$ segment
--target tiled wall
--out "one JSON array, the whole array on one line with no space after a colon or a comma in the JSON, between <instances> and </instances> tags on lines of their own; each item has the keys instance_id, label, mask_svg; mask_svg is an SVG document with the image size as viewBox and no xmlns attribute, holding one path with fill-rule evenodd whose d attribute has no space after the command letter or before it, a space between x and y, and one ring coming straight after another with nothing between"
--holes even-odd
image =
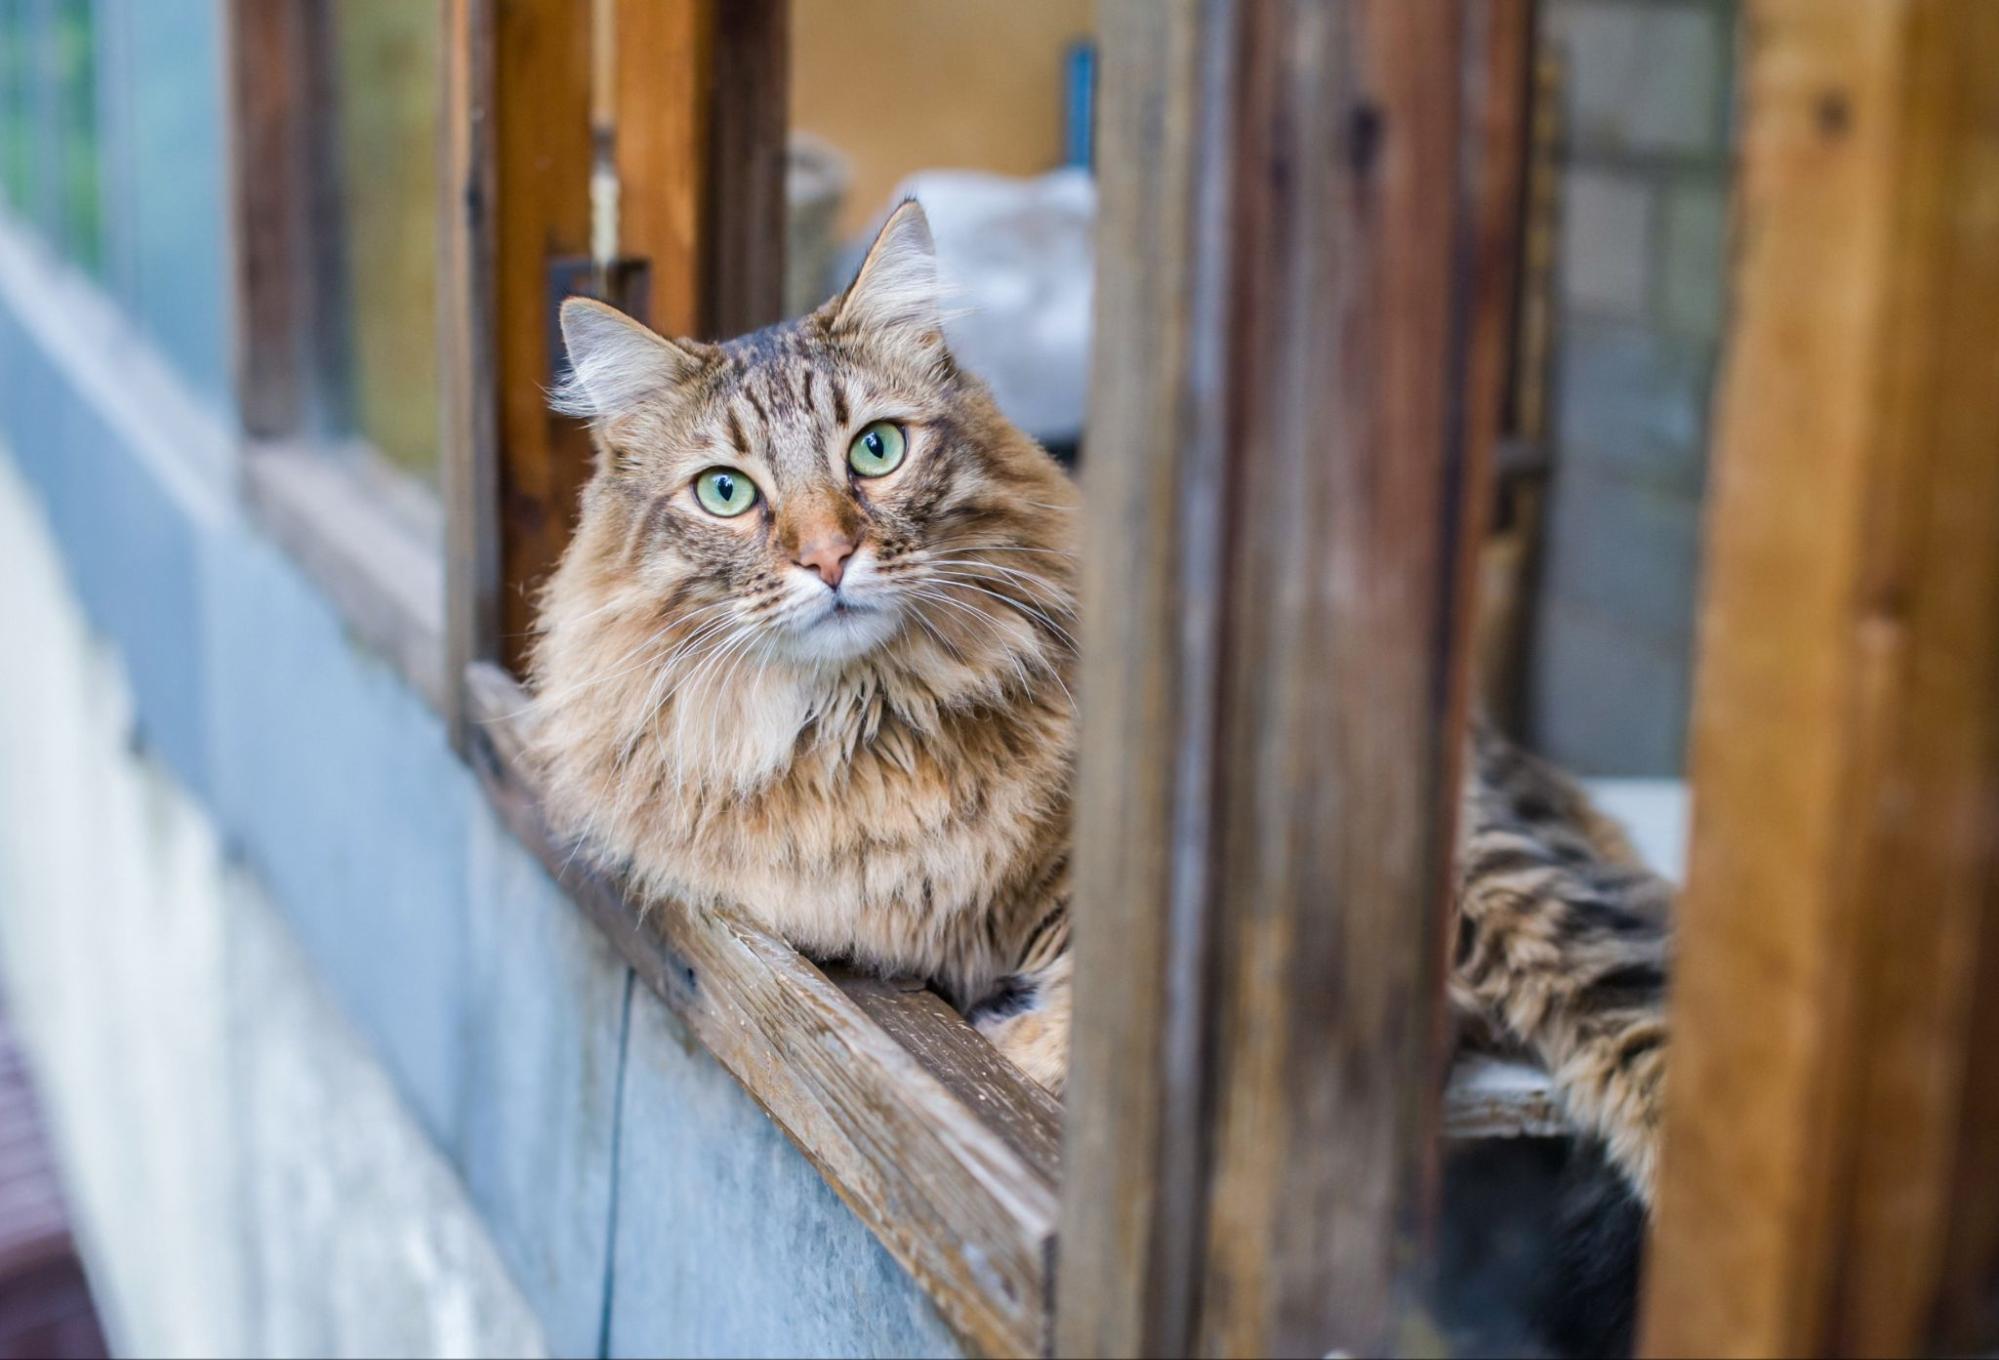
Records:
<instances>
[{"instance_id":1,"label":"tiled wall","mask_svg":"<svg viewBox=\"0 0 1999 1360\"><path fill-rule=\"evenodd\" d=\"M1708 403L1723 326L1733 51L1737 6L1727 0L1547 0L1543 32L1564 65L1555 372L1555 473L1529 697L1530 736L1546 753L1585 773L1660 775L1680 769L1689 696L1701 496L1705 480Z\"/></svg>"}]
</instances>

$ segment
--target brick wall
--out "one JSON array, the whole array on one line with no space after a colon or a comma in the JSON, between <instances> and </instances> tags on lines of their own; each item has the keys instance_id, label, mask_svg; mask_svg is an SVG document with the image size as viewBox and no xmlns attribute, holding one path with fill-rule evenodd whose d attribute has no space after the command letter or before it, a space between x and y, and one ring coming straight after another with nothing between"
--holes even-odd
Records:
<instances>
[{"instance_id":1,"label":"brick wall","mask_svg":"<svg viewBox=\"0 0 1999 1360\"><path fill-rule=\"evenodd\" d=\"M1585 773L1668 774L1680 768L1689 696L1700 504L1705 474L1708 401L1722 330L1735 5L1729 0L1545 0L1542 32L1565 65L1555 355L1555 469L1528 697L1529 737L1548 754Z\"/></svg>"}]
</instances>

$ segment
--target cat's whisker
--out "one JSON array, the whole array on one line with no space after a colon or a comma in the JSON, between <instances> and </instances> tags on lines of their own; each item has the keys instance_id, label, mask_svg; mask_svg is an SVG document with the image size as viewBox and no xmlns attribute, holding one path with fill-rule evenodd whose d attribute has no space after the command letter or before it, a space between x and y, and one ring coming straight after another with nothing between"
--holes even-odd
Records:
<instances>
[{"instance_id":1,"label":"cat's whisker","mask_svg":"<svg viewBox=\"0 0 1999 1360\"><path fill-rule=\"evenodd\" d=\"M1003 583L986 573L999 572L1008 581L1017 581L1041 590L1051 597L1041 603L1067 616L1073 616L1074 610L1067 593L1041 574L1008 567L1000 564L982 562L972 559L944 558L932 560L929 565L941 574L970 575L994 585ZM947 572L943 569L952 567L980 569L976 571Z\"/></svg>"},{"instance_id":2,"label":"cat's whisker","mask_svg":"<svg viewBox=\"0 0 1999 1360\"><path fill-rule=\"evenodd\" d=\"M530 705L510 717L517 718L532 712L536 706L557 703L621 677L652 663L652 657L643 658L631 665L622 664L650 647L669 647L674 640L669 633L652 632L644 636L640 642L609 664L617 669L568 686L536 695ZM675 622L687 622L713 611L729 607L733 601L721 601L690 613Z\"/></svg>"},{"instance_id":3,"label":"cat's whisker","mask_svg":"<svg viewBox=\"0 0 1999 1360\"><path fill-rule=\"evenodd\" d=\"M698 693L697 680L714 669L722 659L757 638L759 631L749 625L738 628L716 652L702 661L696 669L676 690L691 689ZM676 708L674 743L685 752L682 745L686 711L684 703Z\"/></svg>"},{"instance_id":4,"label":"cat's whisker","mask_svg":"<svg viewBox=\"0 0 1999 1360\"><path fill-rule=\"evenodd\" d=\"M909 593L920 598L929 599L964 612L987 623L993 636L999 637L1000 621L990 613L966 602L954 599L941 591L916 587ZM1002 639L1001 653L1011 662L1020 680L1024 692L1031 691L1032 685L1025 665L1017 649L1006 645Z\"/></svg>"},{"instance_id":5,"label":"cat's whisker","mask_svg":"<svg viewBox=\"0 0 1999 1360\"><path fill-rule=\"evenodd\" d=\"M976 583L967 576L946 570L937 572L952 584L961 588L973 590L1014 607L1044 625L1052 631L1073 650L1080 650L1080 645L1069 631L1040 609L1029 603Z\"/></svg>"},{"instance_id":6,"label":"cat's whisker","mask_svg":"<svg viewBox=\"0 0 1999 1360\"><path fill-rule=\"evenodd\" d=\"M658 713L672 692L671 686L662 690L673 678L674 668L683 656L700 640L727 626L730 618L710 619L697 629L659 664L657 677L648 691L644 715L637 723L621 750L620 761L628 760L647 730L651 728Z\"/></svg>"},{"instance_id":7,"label":"cat's whisker","mask_svg":"<svg viewBox=\"0 0 1999 1360\"><path fill-rule=\"evenodd\" d=\"M965 552L1015 552L1055 556L1071 560L1079 559L1080 555L1076 550L998 543L996 544L967 544L953 545L952 551Z\"/></svg>"}]
</instances>

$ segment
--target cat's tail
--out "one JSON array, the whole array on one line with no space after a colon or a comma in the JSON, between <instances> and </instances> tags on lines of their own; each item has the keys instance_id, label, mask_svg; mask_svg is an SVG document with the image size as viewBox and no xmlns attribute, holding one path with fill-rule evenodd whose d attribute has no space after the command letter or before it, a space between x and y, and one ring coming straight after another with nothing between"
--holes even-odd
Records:
<instances>
[{"instance_id":1,"label":"cat's tail","mask_svg":"<svg viewBox=\"0 0 1999 1360\"><path fill-rule=\"evenodd\" d=\"M1671 885L1639 865L1622 833L1559 772L1483 730L1474 739L1475 778L1468 781L1458 862L1458 926L1451 982L1453 1002L1542 1063L1578 1130L1598 1138L1639 1196L1649 1205L1655 1176L1667 1046L1665 1007L1671 939Z\"/></svg>"}]
</instances>

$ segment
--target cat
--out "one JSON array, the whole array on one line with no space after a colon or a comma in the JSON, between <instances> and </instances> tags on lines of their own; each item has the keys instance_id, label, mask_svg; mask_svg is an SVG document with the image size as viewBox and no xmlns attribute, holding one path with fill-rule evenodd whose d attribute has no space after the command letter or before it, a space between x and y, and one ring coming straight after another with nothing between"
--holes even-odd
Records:
<instances>
[{"instance_id":1,"label":"cat","mask_svg":"<svg viewBox=\"0 0 1999 1360\"><path fill-rule=\"evenodd\" d=\"M732 907L814 955L929 979L1026 1074L1058 1093L1066 1073L1072 978L1069 939L1078 495L1070 476L1000 413L983 383L956 364L944 338L934 249L921 207L906 201L886 222L849 289L803 318L718 345L663 338L600 303L570 299L560 315L571 368L556 405L591 424L599 451L574 538L542 594L531 668L536 756L556 826L654 900ZM1664 1067L1669 892L1566 778L1483 729L1472 738L1458 856L1458 927L1449 993L1460 1015L1546 1066L1577 1128L1599 1139L1641 1200L1651 1198Z\"/></svg>"}]
</instances>

